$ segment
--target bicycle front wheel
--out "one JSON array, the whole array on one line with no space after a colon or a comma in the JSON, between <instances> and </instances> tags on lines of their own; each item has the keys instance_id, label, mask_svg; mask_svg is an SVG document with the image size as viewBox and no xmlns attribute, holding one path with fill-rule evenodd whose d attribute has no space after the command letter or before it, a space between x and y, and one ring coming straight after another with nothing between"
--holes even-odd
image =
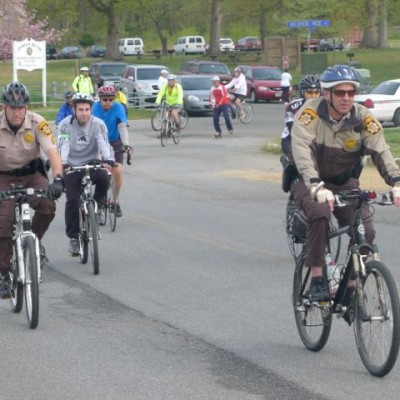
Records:
<instances>
[{"instance_id":1,"label":"bicycle front wheel","mask_svg":"<svg viewBox=\"0 0 400 400\"><path fill-rule=\"evenodd\" d=\"M187 126L189 118L188 115L187 111L183 108L182 108L179 113L181 126L181 129L183 129Z\"/></svg>"},{"instance_id":2,"label":"bicycle front wheel","mask_svg":"<svg viewBox=\"0 0 400 400\"><path fill-rule=\"evenodd\" d=\"M89 228L88 223L88 217L82 208L82 206L80 206L79 215L79 221L80 231L79 235L80 253L80 261L82 264L86 264L88 260L88 232Z\"/></svg>"},{"instance_id":3,"label":"bicycle front wheel","mask_svg":"<svg viewBox=\"0 0 400 400\"><path fill-rule=\"evenodd\" d=\"M173 131L172 136L174 144L176 144L176 145L180 143L180 134L177 130Z\"/></svg>"},{"instance_id":4,"label":"bicycle front wheel","mask_svg":"<svg viewBox=\"0 0 400 400\"><path fill-rule=\"evenodd\" d=\"M245 114L243 118L239 118L240 120L243 124L247 124L251 122L254 116L254 111L253 106L249 103L243 103L242 106L243 110Z\"/></svg>"},{"instance_id":5,"label":"bicycle front wheel","mask_svg":"<svg viewBox=\"0 0 400 400\"><path fill-rule=\"evenodd\" d=\"M162 109L158 109L154 111L151 118L151 123L152 129L156 131L160 131L162 126L163 111Z\"/></svg>"},{"instance_id":6,"label":"bicycle front wheel","mask_svg":"<svg viewBox=\"0 0 400 400\"><path fill-rule=\"evenodd\" d=\"M366 275L362 283L362 296L357 291L354 301L354 329L357 346L360 356L367 370L374 376L381 377L389 373L395 364L398 355L400 339L400 311L398 293L393 277L388 268L382 263L378 261L371 261L366 264Z\"/></svg>"},{"instance_id":7,"label":"bicycle front wheel","mask_svg":"<svg viewBox=\"0 0 400 400\"><path fill-rule=\"evenodd\" d=\"M19 276L19 268L16 246L14 242L13 248L12 263L11 271L10 275L11 283L11 292L10 305L13 312L18 313L22 310L23 300L23 284L18 280Z\"/></svg>"},{"instance_id":8,"label":"bicycle front wheel","mask_svg":"<svg viewBox=\"0 0 400 400\"><path fill-rule=\"evenodd\" d=\"M38 268L36 252L35 239L28 235L24 240L23 246L25 269L25 284L24 288L25 294L25 302L28 324L31 329L35 329L37 327L39 319L39 287Z\"/></svg>"},{"instance_id":9,"label":"bicycle front wheel","mask_svg":"<svg viewBox=\"0 0 400 400\"><path fill-rule=\"evenodd\" d=\"M165 147L167 143L168 139L168 125L167 120L164 120L162 124L162 126L160 134L160 138L162 147Z\"/></svg>"},{"instance_id":10,"label":"bicycle front wheel","mask_svg":"<svg viewBox=\"0 0 400 400\"><path fill-rule=\"evenodd\" d=\"M292 298L297 329L301 339L306 348L315 352L319 351L324 347L328 340L330 333L332 321L332 311L330 306L321 306L310 302L310 288L311 276L310 269L305 267L305 257L302 257L296 264L293 285L293 293Z\"/></svg>"},{"instance_id":11,"label":"bicycle front wheel","mask_svg":"<svg viewBox=\"0 0 400 400\"><path fill-rule=\"evenodd\" d=\"M93 267L93 271L95 275L99 274L99 260L98 237L98 228L96 220L95 210L94 206L91 202L88 207L88 233L89 245L92 263Z\"/></svg>"},{"instance_id":12,"label":"bicycle front wheel","mask_svg":"<svg viewBox=\"0 0 400 400\"><path fill-rule=\"evenodd\" d=\"M114 232L116 228L117 215L116 212L116 192L114 180L113 176L111 176L110 185L109 189L108 190L108 213L109 225L111 232Z\"/></svg>"}]
</instances>

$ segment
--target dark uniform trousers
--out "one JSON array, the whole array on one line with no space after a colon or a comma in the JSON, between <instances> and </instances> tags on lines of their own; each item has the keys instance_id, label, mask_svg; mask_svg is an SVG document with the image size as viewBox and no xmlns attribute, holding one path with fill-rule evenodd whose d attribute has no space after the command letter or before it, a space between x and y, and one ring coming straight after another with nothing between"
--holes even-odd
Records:
<instances>
[{"instance_id":1,"label":"dark uniform trousers","mask_svg":"<svg viewBox=\"0 0 400 400\"><path fill-rule=\"evenodd\" d=\"M4 272L8 270L11 265L12 250L13 219L15 204L15 200L11 199L0 202L0 271ZM32 230L40 240L43 237L55 215L56 206L54 201L43 197L29 196L28 201L31 207L35 212L32 221ZM8 190L11 184L22 185L27 188L33 188L37 189L49 187L49 180L39 172L35 173L19 177L5 174L0 174L0 190Z\"/></svg>"}]
</instances>

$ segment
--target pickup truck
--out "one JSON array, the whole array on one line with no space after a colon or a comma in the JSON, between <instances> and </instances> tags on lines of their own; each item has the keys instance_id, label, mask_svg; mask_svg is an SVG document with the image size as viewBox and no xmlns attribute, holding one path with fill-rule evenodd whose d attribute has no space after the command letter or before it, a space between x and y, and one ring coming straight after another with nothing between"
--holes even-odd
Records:
<instances>
[{"instance_id":1,"label":"pickup truck","mask_svg":"<svg viewBox=\"0 0 400 400\"><path fill-rule=\"evenodd\" d=\"M306 39L302 40L300 45L301 49L301 51L307 51L309 47L310 51L318 51L319 49L320 43L320 39L310 38L310 40Z\"/></svg>"}]
</instances>

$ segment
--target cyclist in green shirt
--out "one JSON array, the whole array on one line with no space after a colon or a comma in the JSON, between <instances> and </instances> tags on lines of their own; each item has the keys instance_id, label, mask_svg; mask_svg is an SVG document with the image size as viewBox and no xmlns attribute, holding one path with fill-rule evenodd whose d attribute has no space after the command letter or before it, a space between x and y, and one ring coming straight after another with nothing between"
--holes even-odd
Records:
<instances>
[{"instance_id":1,"label":"cyclist in green shirt","mask_svg":"<svg viewBox=\"0 0 400 400\"><path fill-rule=\"evenodd\" d=\"M159 91L155 104L160 105L163 98L165 98L165 102L166 106L172 107L171 115L174 119L177 131L180 132L181 128L179 113L183 106L183 91L182 86L178 83L174 74L169 74L167 78L168 83L162 87Z\"/></svg>"},{"instance_id":2,"label":"cyclist in green shirt","mask_svg":"<svg viewBox=\"0 0 400 400\"><path fill-rule=\"evenodd\" d=\"M94 96L94 92L92 83L91 79L89 75L89 68L84 66L80 68L80 75L77 76L74 80L72 84L72 87L75 92L80 92L78 93Z\"/></svg>"}]
</instances>

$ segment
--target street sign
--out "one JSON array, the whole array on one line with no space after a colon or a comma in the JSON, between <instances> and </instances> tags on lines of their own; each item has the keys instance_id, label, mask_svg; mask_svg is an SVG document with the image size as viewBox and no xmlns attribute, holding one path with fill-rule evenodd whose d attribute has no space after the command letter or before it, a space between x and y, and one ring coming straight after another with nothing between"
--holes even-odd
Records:
<instances>
[{"instance_id":1,"label":"street sign","mask_svg":"<svg viewBox=\"0 0 400 400\"><path fill-rule=\"evenodd\" d=\"M298 21L291 21L287 22L287 27L290 28L299 28L306 27L311 31L315 29L317 27L326 27L330 26L330 20L300 20Z\"/></svg>"}]
</instances>

